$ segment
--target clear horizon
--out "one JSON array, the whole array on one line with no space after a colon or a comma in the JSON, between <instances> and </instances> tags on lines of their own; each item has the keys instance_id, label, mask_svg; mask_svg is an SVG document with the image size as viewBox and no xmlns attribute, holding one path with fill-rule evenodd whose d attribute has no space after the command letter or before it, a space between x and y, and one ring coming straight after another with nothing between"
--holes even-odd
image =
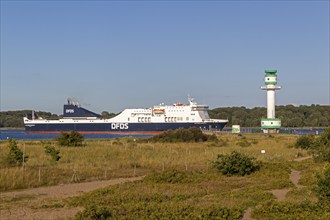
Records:
<instances>
[{"instance_id":1,"label":"clear horizon","mask_svg":"<svg viewBox=\"0 0 330 220\"><path fill-rule=\"evenodd\" d=\"M283 88L276 92L276 105L309 105L313 104L330 105L329 37L329 1L148 1L1 1L1 106L1 111L30 109L62 114L63 105L68 97L73 97L80 101L83 107L98 113L102 111L119 112L126 108L147 108L160 103L171 104L178 102L186 103L188 94L201 104L208 104L211 109L219 107L266 107L266 92L259 88L263 85L264 69L277 69L278 83Z\"/></svg>"}]
</instances>

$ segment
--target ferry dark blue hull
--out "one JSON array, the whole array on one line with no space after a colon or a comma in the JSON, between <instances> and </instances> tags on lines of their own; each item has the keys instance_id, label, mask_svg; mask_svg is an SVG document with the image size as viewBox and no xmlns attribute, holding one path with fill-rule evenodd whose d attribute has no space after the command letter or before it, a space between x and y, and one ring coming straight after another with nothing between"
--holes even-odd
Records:
<instances>
[{"instance_id":1,"label":"ferry dark blue hull","mask_svg":"<svg viewBox=\"0 0 330 220\"><path fill-rule=\"evenodd\" d=\"M167 130L172 130L180 128L187 128L196 127L205 130L220 131L228 123L224 122L209 122L205 123L45 123L25 124L25 132L36 133L57 133L71 131L75 131L86 134L97 134L95 133L104 134L132 134L136 133L147 134L155 134L160 133Z\"/></svg>"}]
</instances>

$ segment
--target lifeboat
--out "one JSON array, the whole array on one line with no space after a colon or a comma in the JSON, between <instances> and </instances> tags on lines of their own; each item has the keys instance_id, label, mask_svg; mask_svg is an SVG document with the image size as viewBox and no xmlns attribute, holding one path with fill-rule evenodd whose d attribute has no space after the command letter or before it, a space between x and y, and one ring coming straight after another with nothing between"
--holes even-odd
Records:
<instances>
[{"instance_id":1,"label":"lifeboat","mask_svg":"<svg viewBox=\"0 0 330 220\"><path fill-rule=\"evenodd\" d=\"M155 114L164 114L165 113L165 109L155 108L153 110L154 115Z\"/></svg>"}]
</instances>

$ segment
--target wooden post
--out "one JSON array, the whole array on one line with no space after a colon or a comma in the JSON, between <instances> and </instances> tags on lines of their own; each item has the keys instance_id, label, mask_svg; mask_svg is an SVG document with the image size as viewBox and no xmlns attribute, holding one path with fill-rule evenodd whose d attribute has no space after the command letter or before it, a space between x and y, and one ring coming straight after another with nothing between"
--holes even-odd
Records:
<instances>
[{"instance_id":1,"label":"wooden post","mask_svg":"<svg viewBox=\"0 0 330 220\"><path fill-rule=\"evenodd\" d=\"M40 185L41 179L41 168L39 166L38 177L38 181Z\"/></svg>"},{"instance_id":2,"label":"wooden post","mask_svg":"<svg viewBox=\"0 0 330 220\"><path fill-rule=\"evenodd\" d=\"M23 154L23 158L22 167L24 171L25 163L25 142L24 144Z\"/></svg>"},{"instance_id":3,"label":"wooden post","mask_svg":"<svg viewBox=\"0 0 330 220\"><path fill-rule=\"evenodd\" d=\"M188 170L187 159L185 157L185 166L186 172Z\"/></svg>"}]
</instances>

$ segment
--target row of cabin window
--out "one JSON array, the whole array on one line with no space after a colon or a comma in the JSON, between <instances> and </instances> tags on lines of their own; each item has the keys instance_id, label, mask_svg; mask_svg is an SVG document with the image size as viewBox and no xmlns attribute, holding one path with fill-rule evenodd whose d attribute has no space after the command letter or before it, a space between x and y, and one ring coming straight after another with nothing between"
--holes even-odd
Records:
<instances>
[{"instance_id":1,"label":"row of cabin window","mask_svg":"<svg viewBox=\"0 0 330 220\"><path fill-rule=\"evenodd\" d=\"M149 117L138 117L138 122L151 122L151 118ZM129 120L129 119L128 118L128 120Z\"/></svg>"},{"instance_id":2,"label":"row of cabin window","mask_svg":"<svg viewBox=\"0 0 330 220\"><path fill-rule=\"evenodd\" d=\"M170 122L183 121L183 117L165 117L165 122ZM189 121L189 117L186 117L186 121Z\"/></svg>"}]
</instances>

